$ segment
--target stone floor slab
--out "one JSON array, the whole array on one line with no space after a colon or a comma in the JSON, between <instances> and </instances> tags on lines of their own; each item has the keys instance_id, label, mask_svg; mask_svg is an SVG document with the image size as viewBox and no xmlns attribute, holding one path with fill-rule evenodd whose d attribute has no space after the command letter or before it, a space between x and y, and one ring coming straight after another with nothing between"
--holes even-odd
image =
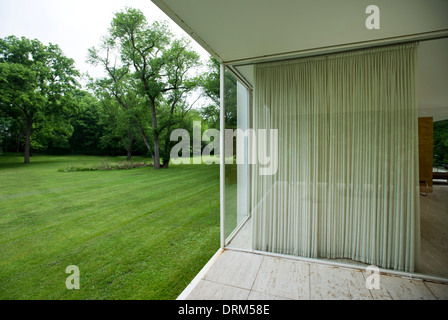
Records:
<instances>
[{"instance_id":1,"label":"stone floor slab","mask_svg":"<svg viewBox=\"0 0 448 320\"><path fill-rule=\"evenodd\" d=\"M249 253L226 250L214 265L209 270L204 278L206 280L250 290L252 286L263 259L263 256Z\"/></svg>"},{"instance_id":2,"label":"stone floor slab","mask_svg":"<svg viewBox=\"0 0 448 320\"><path fill-rule=\"evenodd\" d=\"M316 264L310 264L310 291L311 299L316 300L371 300L372 296L366 286L364 277L361 271L332 267Z\"/></svg>"},{"instance_id":3,"label":"stone floor slab","mask_svg":"<svg viewBox=\"0 0 448 320\"><path fill-rule=\"evenodd\" d=\"M185 300L247 300L249 296L250 291L243 289L218 283L213 282L205 280L201 280L195 287Z\"/></svg>"},{"instance_id":4,"label":"stone floor slab","mask_svg":"<svg viewBox=\"0 0 448 320\"><path fill-rule=\"evenodd\" d=\"M269 257L264 257L263 261L254 283L252 289L256 291L292 299L310 299L310 289L309 264L298 261Z\"/></svg>"}]
</instances>

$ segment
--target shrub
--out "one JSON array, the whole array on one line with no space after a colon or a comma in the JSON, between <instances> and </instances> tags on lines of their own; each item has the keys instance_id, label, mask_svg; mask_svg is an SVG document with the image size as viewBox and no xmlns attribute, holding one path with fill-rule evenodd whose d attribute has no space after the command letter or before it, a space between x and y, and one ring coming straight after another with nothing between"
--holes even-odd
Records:
<instances>
[{"instance_id":1,"label":"shrub","mask_svg":"<svg viewBox=\"0 0 448 320\"><path fill-rule=\"evenodd\" d=\"M99 165L97 166L97 170L102 171L108 171L114 169L115 165L108 159L107 158L102 160L101 160Z\"/></svg>"},{"instance_id":2,"label":"shrub","mask_svg":"<svg viewBox=\"0 0 448 320\"><path fill-rule=\"evenodd\" d=\"M93 167L88 167L85 163L84 166L80 165L76 165L70 164L70 165L63 169L58 169L59 172L73 172L90 171L94 171L98 170L97 168Z\"/></svg>"},{"instance_id":3,"label":"shrub","mask_svg":"<svg viewBox=\"0 0 448 320\"><path fill-rule=\"evenodd\" d=\"M129 170L135 168L152 167L153 165L144 161L145 162L121 161L117 162L113 162L108 159L102 159L99 164L90 167L85 164L83 165L85 166L75 165L72 164L67 167L63 169L58 169L59 172L71 172L92 171L99 171L122 170Z\"/></svg>"}]
</instances>

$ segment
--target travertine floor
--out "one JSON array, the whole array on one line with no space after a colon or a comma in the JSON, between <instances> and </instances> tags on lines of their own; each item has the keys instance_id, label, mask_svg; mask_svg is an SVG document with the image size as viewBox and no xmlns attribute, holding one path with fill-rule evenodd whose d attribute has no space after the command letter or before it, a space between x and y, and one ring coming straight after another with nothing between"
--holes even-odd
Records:
<instances>
[{"instance_id":1,"label":"travertine floor","mask_svg":"<svg viewBox=\"0 0 448 320\"><path fill-rule=\"evenodd\" d=\"M194 281L178 299L197 300L261 300L292 299L297 300L304 299L308 300L351 299L396 299L415 300L427 299L434 300L439 299L448 300L448 284L443 284L388 275L380 275L380 289L367 289L366 284L367 274L360 270L339 268L315 263L311 263L288 259L230 250L224 250L195 282Z\"/></svg>"},{"instance_id":2,"label":"travertine floor","mask_svg":"<svg viewBox=\"0 0 448 320\"><path fill-rule=\"evenodd\" d=\"M422 274L439 277L448 278L448 185L434 185L433 192L425 196L420 196L421 234L421 248L420 267L416 272ZM251 220L249 219L228 245L233 248L251 250ZM337 259L337 261L350 264L363 265L362 263L349 260L350 259Z\"/></svg>"},{"instance_id":3,"label":"travertine floor","mask_svg":"<svg viewBox=\"0 0 448 320\"><path fill-rule=\"evenodd\" d=\"M196 280L180 295L178 299L207 300L222 300L307 299L389 299L397 300L434 299L448 300L448 284L444 284L389 275L380 275L380 289L367 289L366 282L368 275L359 269L342 268L316 263L311 263L285 258L280 258L253 253L225 250L209 264ZM435 276L448 277L448 186L434 186L434 192L425 197L420 196L421 208L421 268L417 272ZM250 219L230 243L230 247L250 250ZM347 263L351 261L341 261Z\"/></svg>"}]
</instances>

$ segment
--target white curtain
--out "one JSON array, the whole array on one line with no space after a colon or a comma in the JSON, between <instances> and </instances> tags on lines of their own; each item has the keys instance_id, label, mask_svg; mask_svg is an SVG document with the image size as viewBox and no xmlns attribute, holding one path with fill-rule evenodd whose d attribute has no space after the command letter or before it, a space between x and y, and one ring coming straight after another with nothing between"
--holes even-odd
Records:
<instances>
[{"instance_id":1,"label":"white curtain","mask_svg":"<svg viewBox=\"0 0 448 320\"><path fill-rule=\"evenodd\" d=\"M386 268L415 272L419 258L420 224L418 178L418 125L416 87L417 44L399 45L255 66L255 81L253 123L254 129L278 129L278 172L268 176L259 175L260 165L253 166L251 175L252 247L258 250L315 258L346 258Z\"/></svg>"}]
</instances>

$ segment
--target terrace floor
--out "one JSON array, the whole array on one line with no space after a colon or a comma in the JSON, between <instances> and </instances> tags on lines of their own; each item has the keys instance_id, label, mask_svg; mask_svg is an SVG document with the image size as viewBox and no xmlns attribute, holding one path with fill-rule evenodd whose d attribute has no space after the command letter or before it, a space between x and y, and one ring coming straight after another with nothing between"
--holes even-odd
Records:
<instances>
[{"instance_id":1,"label":"terrace floor","mask_svg":"<svg viewBox=\"0 0 448 320\"><path fill-rule=\"evenodd\" d=\"M448 279L448 185L434 186L434 192L425 196L421 196L421 266L417 273L430 276L420 280L417 274L411 278L385 273L380 275L380 289L366 289L366 279L370 274L365 273L365 269L368 265L346 259L324 260L301 259L285 256L280 257L251 251L251 219L247 221L231 240L227 250L220 250L177 299L208 300L217 300L308 299L404 299L408 300L421 299L439 299L448 300L448 283L442 279ZM341 265L335 266L335 262Z\"/></svg>"},{"instance_id":2,"label":"terrace floor","mask_svg":"<svg viewBox=\"0 0 448 320\"><path fill-rule=\"evenodd\" d=\"M177 299L180 300L334 300L356 299L381 300L448 300L448 284L401 277L393 275L380 274L380 289L367 289L366 282L368 275L361 270L350 268L335 267L323 264L306 262L298 260L232 250L219 250L204 268Z\"/></svg>"}]
</instances>

